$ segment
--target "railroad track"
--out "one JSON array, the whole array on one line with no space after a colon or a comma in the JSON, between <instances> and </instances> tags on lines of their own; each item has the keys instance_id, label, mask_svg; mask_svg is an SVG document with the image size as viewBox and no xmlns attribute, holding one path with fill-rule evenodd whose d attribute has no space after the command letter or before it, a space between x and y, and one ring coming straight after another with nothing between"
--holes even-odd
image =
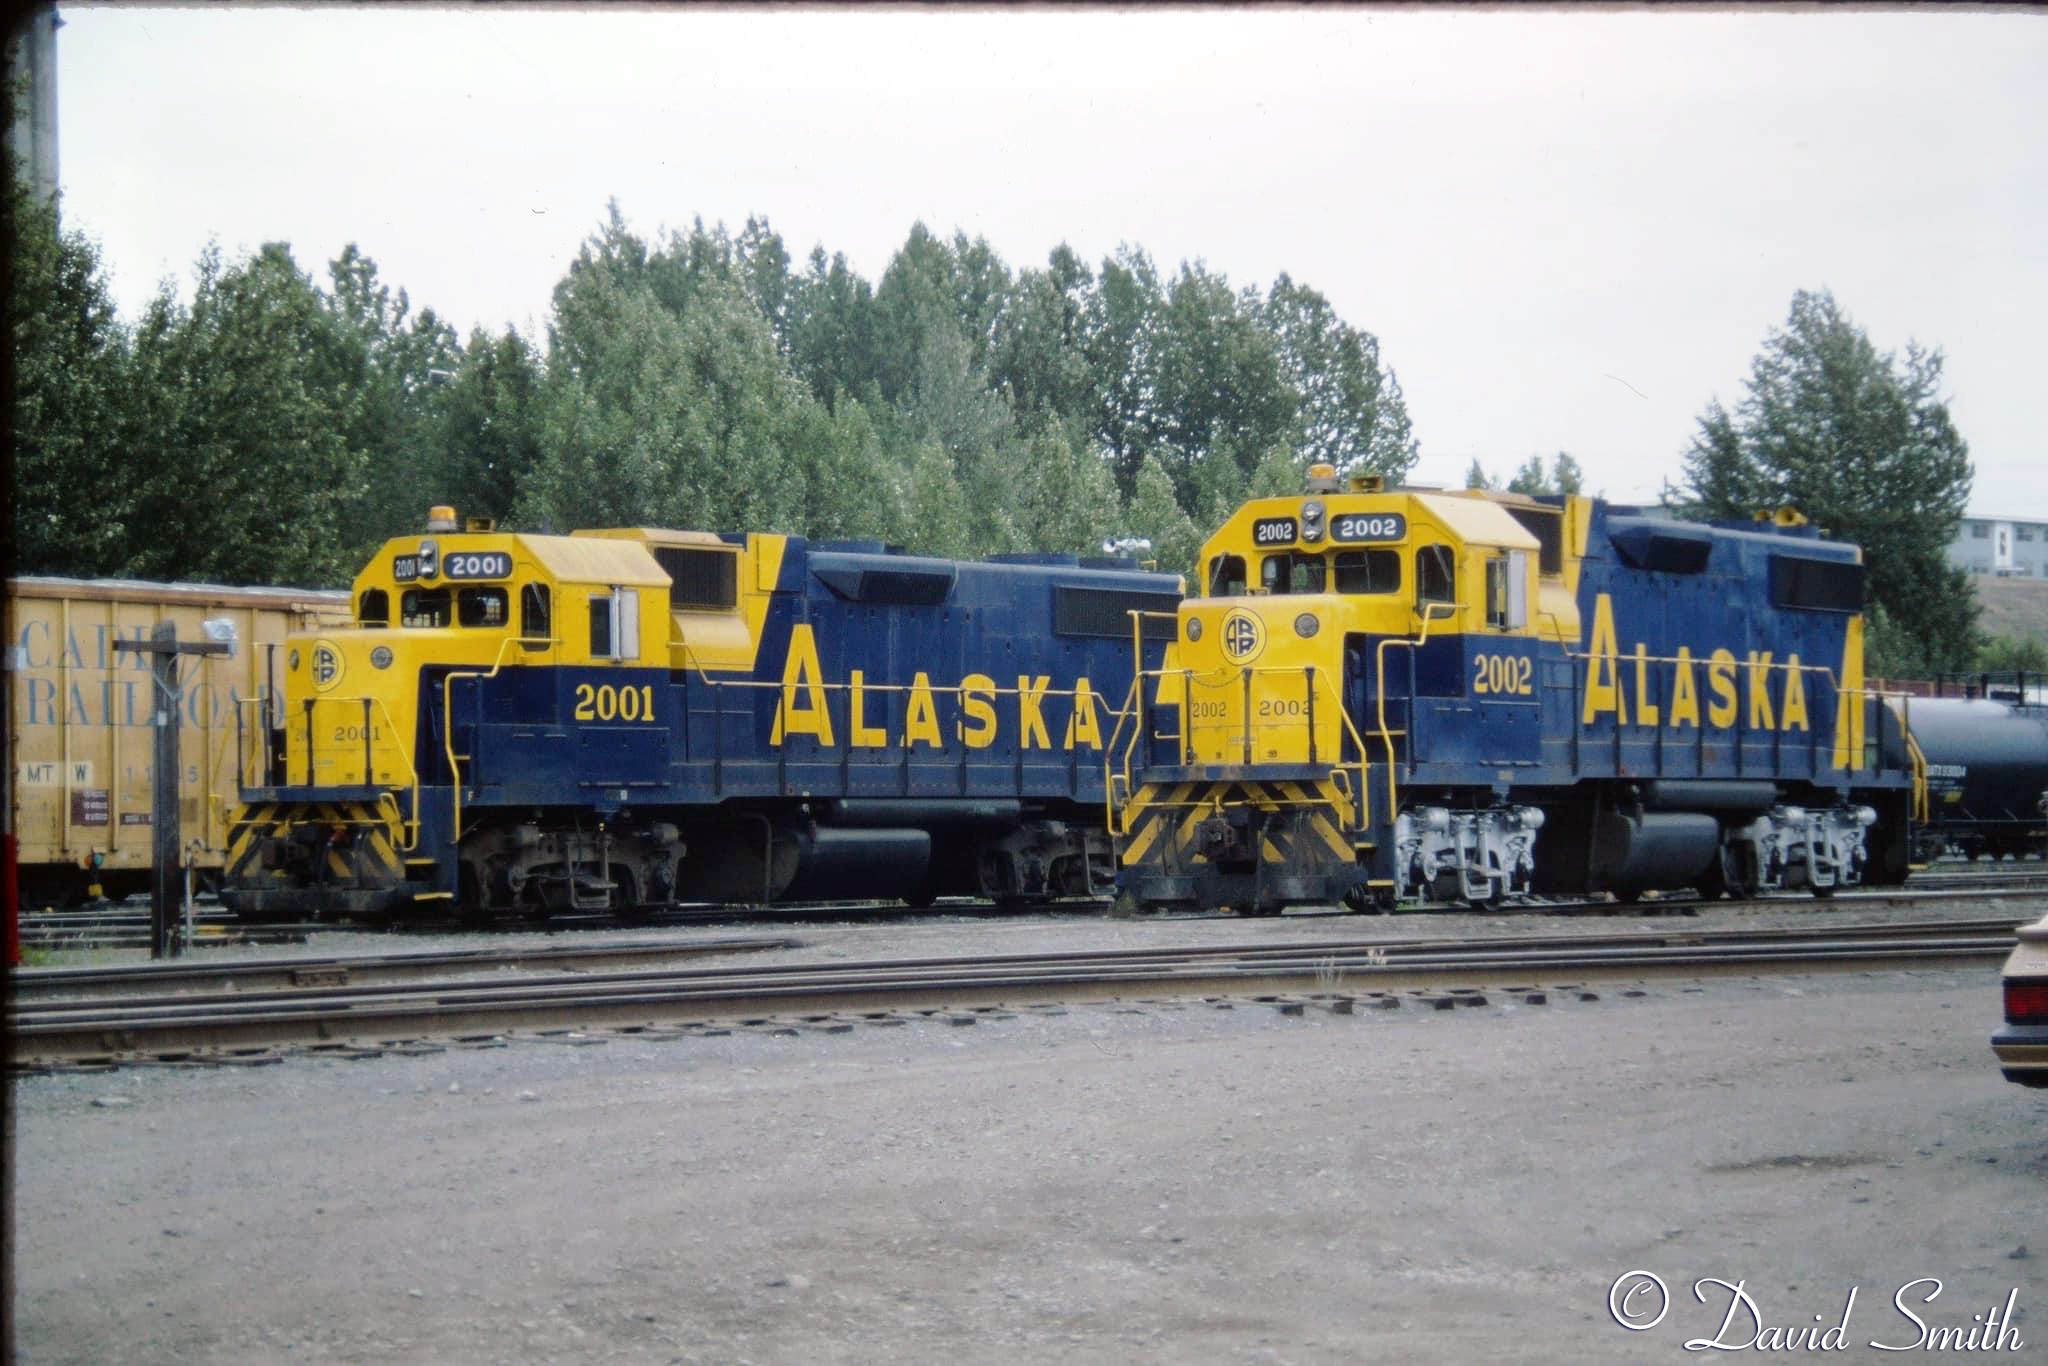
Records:
<instances>
[{"instance_id":1,"label":"railroad track","mask_svg":"<svg viewBox=\"0 0 2048 1366\"><path fill-rule=\"evenodd\" d=\"M201 963L188 960L127 965L23 969L11 977L12 1008L33 1002L80 1002L98 999L159 999L338 986L365 986L450 978L460 973L526 971L552 966L569 971L616 969L718 955L800 947L802 941L785 937L738 937L684 941L640 941L462 949L446 951L332 955Z\"/></svg>"},{"instance_id":2,"label":"railroad track","mask_svg":"<svg viewBox=\"0 0 2048 1366\"><path fill-rule=\"evenodd\" d=\"M8 1010L9 1064L17 1068L63 1063L180 1062L272 1053L281 1046L348 1051L426 1039L482 1040L520 1031L689 1028L717 1020L839 1028L869 1020L900 1019L903 1010L954 1011L1166 995L1279 1000L1304 991L1336 1009L1456 982L1465 990L1515 990L1535 995L1588 980L1999 962L2015 942L2011 917L1961 922L1533 937L1411 940L1366 939L725 968L650 967L609 973L545 973L398 984L356 982L32 1002Z\"/></svg>"},{"instance_id":3,"label":"railroad track","mask_svg":"<svg viewBox=\"0 0 2048 1366\"><path fill-rule=\"evenodd\" d=\"M745 906L653 908L634 913L585 912L552 915L544 919L507 919L479 925L452 918L410 919L389 925L346 922L245 923L217 907L201 907L195 911L193 948L231 944L298 943L324 931L390 932L399 935L470 933L481 935L549 931L680 928L709 925L798 924L853 919L882 923L940 918L999 918L1025 914L1101 915L1110 905L1108 899L1089 898L1057 901L1022 909L989 901L941 902L927 908L912 908L896 902L816 902ZM146 906L112 903L77 910L32 912L21 917L21 942L27 947L67 950L146 948L150 945L150 912Z\"/></svg>"}]
</instances>

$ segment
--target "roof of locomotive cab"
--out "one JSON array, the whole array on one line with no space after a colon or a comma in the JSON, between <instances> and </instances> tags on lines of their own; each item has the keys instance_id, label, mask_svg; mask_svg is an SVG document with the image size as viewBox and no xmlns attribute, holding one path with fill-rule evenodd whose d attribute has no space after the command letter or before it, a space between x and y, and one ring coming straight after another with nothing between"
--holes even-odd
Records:
<instances>
[{"instance_id":1,"label":"roof of locomotive cab","mask_svg":"<svg viewBox=\"0 0 2048 1366\"><path fill-rule=\"evenodd\" d=\"M599 534L563 536L522 535L518 538L523 548L557 581L643 586L667 586L671 577L656 561L644 542L630 539L617 539Z\"/></svg>"},{"instance_id":2,"label":"roof of locomotive cab","mask_svg":"<svg viewBox=\"0 0 2048 1366\"><path fill-rule=\"evenodd\" d=\"M1465 542L1537 551L1541 547L1537 539L1499 503L1489 500L1430 493L1406 495L1424 508L1448 530Z\"/></svg>"},{"instance_id":3,"label":"roof of locomotive cab","mask_svg":"<svg viewBox=\"0 0 2048 1366\"><path fill-rule=\"evenodd\" d=\"M380 583L389 580L389 554L408 554L424 539L436 539L442 556L468 550L503 549L508 540L557 582L635 586L667 586L671 580L642 542L594 535L567 536L525 533L483 532L452 532L393 539L357 577L357 587L367 579ZM450 583L443 575L435 586Z\"/></svg>"},{"instance_id":4,"label":"roof of locomotive cab","mask_svg":"<svg viewBox=\"0 0 2048 1366\"><path fill-rule=\"evenodd\" d=\"M642 541L650 545L673 546L694 546L712 548L731 548L735 544L733 540L719 534L706 531L643 527L579 528L570 534L576 537Z\"/></svg>"}]
</instances>

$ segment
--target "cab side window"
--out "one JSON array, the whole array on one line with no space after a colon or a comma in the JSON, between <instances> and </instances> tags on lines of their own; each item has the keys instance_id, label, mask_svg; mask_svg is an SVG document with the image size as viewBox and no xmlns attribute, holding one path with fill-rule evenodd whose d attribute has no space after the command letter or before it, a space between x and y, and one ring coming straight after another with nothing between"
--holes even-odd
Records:
<instances>
[{"instance_id":1,"label":"cab side window","mask_svg":"<svg viewBox=\"0 0 2048 1366\"><path fill-rule=\"evenodd\" d=\"M522 586L520 599L521 609L520 634L524 648L531 650L547 649L552 637L549 588L545 584L530 583Z\"/></svg>"},{"instance_id":2,"label":"cab side window","mask_svg":"<svg viewBox=\"0 0 2048 1366\"><path fill-rule=\"evenodd\" d=\"M1421 546L1416 553L1417 604L1422 605L1434 603L1456 603L1455 564L1450 546L1440 545Z\"/></svg>"},{"instance_id":3,"label":"cab side window","mask_svg":"<svg viewBox=\"0 0 2048 1366\"><path fill-rule=\"evenodd\" d=\"M636 657L639 651L639 598L636 589L615 585L608 593L593 594L589 597L590 651L592 659L626 659Z\"/></svg>"},{"instance_id":4,"label":"cab side window","mask_svg":"<svg viewBox=\"0 0 2048 1366\"><path fill-rule=\"evenodd\" d=\"M389 625L390 615L388 594L382 589L369 589L364 592L359 600L358 615L359 624L364 627L385 627Z\"/></svg>"}]
</instances>

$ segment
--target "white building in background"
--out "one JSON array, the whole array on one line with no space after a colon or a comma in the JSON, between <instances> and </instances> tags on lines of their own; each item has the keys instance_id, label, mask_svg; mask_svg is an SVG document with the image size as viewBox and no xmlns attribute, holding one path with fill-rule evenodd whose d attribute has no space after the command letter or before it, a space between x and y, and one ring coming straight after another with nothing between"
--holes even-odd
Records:
<instances>
[{"instance_id":1,"label":"white building in background","mask_svg":"<svg viewBox=\"0 0 2048 1366\"><path fill-rule=\"evenodd\" d=\"M1949 562L1970 572L2007 577L2048 578L2048 521L1968 515L1962 518L1948 552Z\"/></svg>"}]
</instances>

